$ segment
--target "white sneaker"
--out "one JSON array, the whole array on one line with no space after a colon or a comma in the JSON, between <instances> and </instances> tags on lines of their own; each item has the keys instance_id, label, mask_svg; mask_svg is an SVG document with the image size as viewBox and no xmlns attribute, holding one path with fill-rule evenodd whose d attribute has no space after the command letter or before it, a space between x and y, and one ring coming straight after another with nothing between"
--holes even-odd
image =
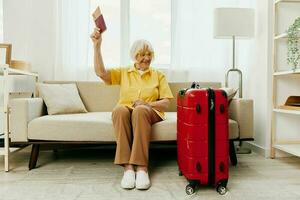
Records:
<instances>
[{"instance_id":1,"label":"white sneaker","mask_svg":"<svg viewBox=\"0 0 300 200\"><path fill-rule=\"evenodd\" d=\"M125 189L133 189L135 186L135 172L132 170L126 170L124 173L123 177L121 181L121 187Z\"/></svg>"},{"instance_id":2,"label":"white sneaker","mask_svg":"<svg viewBox=\"0 0 300 200\"><path fill-rule=\"evenodd\" d=\"M144 190L149 189L151 185L148 173L143 170L140 170L136 172L136 182L135 184L137 189Z\"/></svg>"}]
</instances>

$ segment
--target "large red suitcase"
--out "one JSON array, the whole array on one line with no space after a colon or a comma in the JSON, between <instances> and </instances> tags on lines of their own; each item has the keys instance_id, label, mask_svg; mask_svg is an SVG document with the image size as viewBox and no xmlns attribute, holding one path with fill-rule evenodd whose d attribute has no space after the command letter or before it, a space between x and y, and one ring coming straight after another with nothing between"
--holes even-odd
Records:
<instances>
[{"instance_id":1,"label":"large red suitcase","mask_svg":"<svg viewBox=\"0 0 300 200\"><path fill-rule=\"evenodd\" d=\"M184 175L190 183L186 187L186 193L190 194L194 193L196 186L200 184L207 185L212 185L216 187L217 191L221 194L225 194L227 190L226 188L229 174L228 171L228 153L229 149L228 136L228 109L227 96L225 91L217 89L184 89L179 91L177 101L177 146L179 173Z\"/></svg>"}]
</instances>

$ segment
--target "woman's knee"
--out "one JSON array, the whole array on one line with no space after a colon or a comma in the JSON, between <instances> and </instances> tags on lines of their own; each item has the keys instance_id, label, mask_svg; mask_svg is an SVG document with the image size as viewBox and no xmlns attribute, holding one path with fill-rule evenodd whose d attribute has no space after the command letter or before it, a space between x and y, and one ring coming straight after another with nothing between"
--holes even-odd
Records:
<instances>
[{"instance_id":1,"label":"woman's knee","mask_svg":"<svg viewBox=\"0 0 300 200\"><path fill-rule=\"evenodd\" d=\"M130 117L130 113L129 109L125 106L117 106L113 109L112 113L112 117L113 119L117 117L126 118L126 117Z\"/></svg>"},{"instance_id":2,"label":"woman's knee","mask_svg":"<svg viewBox=\"0 0 300 200\"><path fill-rule=\"evenodd\" d=\"M150 113L152 108L151 108L148 106L144 105L140 105L133 109L132 113L132 117L139 116L149 116Z\"/></svg>"}]
</instances>

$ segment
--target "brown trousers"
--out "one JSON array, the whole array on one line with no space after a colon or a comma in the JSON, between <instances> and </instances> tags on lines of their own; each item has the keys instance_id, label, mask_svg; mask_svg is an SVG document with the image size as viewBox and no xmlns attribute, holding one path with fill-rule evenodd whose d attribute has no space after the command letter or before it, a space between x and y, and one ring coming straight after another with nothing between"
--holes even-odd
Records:
<instances>
[{"instance_id":1,"label":"brown trousers","mask_svg":"<svg viewBox=\"0 0 300 200\"><path fill-rule=\"evenodd\" d=\"M115 159L114 163L119 165L128 164L144 166L148 166L149 151L149 147L151 135L151 127L153 124L162 120L153 109L143 105L137 107L133 109L123 106L116 106L112 113L113 127L114 125L117 146L116 149Z\"/></svg>"}]
</instances>

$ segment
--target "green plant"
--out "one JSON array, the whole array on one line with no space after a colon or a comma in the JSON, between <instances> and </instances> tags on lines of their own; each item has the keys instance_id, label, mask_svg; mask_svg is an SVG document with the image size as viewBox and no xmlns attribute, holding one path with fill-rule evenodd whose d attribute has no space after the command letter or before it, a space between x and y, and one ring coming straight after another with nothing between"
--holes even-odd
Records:
<instances>
[{"instance_id":1,"label":"green plant","mask_svg":"<svg viewBox=\"0 0 300 200\"><path fill-rule=\"evenodd\" d=\"M291 64L294 71L297 67L300 59L300 54L299 50L298 41L299 40L298 35L300 31L300 17L298 17L294 22L292 25L290 25L287 31L288 37L288 45L287 60L288 64Z\"/></svg>"}]
</instances>

